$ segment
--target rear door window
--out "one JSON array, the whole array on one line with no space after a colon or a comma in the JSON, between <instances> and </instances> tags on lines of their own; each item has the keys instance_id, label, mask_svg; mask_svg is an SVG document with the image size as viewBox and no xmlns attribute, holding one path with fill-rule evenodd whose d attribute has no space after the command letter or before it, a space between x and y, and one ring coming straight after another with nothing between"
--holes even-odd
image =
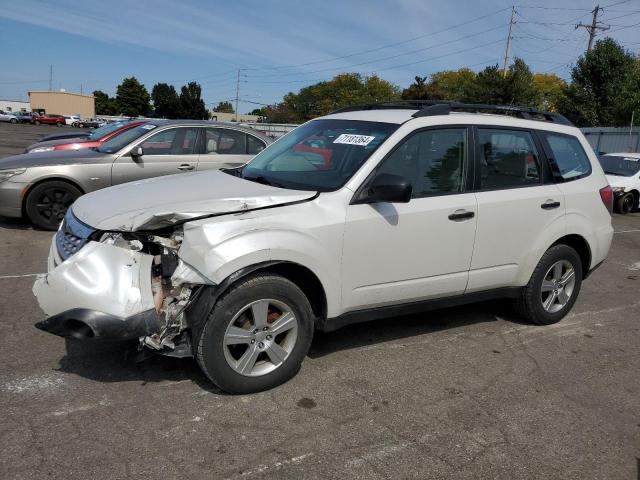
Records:
<instances>
[{"instance_id":1,"label":"rear door window","mask_svg":"<svg viewBox=\"0 0 640 480\"><path fill-rule=\"evenodd\" d=\"M553 174L556 179L564 182L574 180L588 176L591 172L591 164L583 148L578 139L572 136L547 132L543 132L542 137L546 140L550 154L549 160Z\"/></svg>"},{"instance_id":2,"label":"rear door window","mask_svg":"<svg viewBox=\"0 0 640 480\"><path fill-rule=\"evenodd\" d=\"M531 133L527 131L490 128L492 129L480 128L478 132L479 154L480 190L492 190L519 187L525 187L540 184L542 176L539 156Z\"/></svg>"}]
</instances>

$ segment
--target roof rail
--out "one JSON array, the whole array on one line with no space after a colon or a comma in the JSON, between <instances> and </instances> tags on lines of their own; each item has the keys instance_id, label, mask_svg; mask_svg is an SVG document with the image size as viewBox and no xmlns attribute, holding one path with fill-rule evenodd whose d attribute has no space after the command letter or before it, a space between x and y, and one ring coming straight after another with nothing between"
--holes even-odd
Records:
<instances>
[{"instance_id":1,"label":"roof rail","mask_svg":"<svg viewBox=\"0 0 640 480\"><path fill-rule=\"evenodd\" d=\"M427 116L443 115L447 115L453 111L480 112L494 113L513 116L524 119L552 122L564 125L573 126L573 123L559 113L543 111L528 107L511 106L484 104L469 104L453 102L441 102L433 105L424 107L411 116L415 118Z\"/></svg>"},{"instance_id":2,"label":"roof rail","mask_svg":"<svg viewBox=\"0 0 640 480\"><path fill-rule=\"evenodd\" d=\"M331 114L350 112L354 111L371 110L398 109L415 109L420 110L426 107L442 103L437 101L429 100L396 100L398 101L378 102L367 104L355 105L341 108L330 113Z\"/></svg>"},{"instance_id":3,"label":"roof rail","mask_svg":"<svg viewBox=\"0 0 640 480\"><path fill-rule=\"evenodd\" d=\"M415 118L427 116L444 115L448 115L453 111L480 112L510 115L523 119L545 121L570 126L574 126L567 118L556 112L541 111L534 108L526 107L485 104L472 104L432 100L398 100L400 101L382 102L360 105L345 107L331 112L331 114L366 110L405 109L419 110L412 115Z\"/></svg>"}]
</instances>

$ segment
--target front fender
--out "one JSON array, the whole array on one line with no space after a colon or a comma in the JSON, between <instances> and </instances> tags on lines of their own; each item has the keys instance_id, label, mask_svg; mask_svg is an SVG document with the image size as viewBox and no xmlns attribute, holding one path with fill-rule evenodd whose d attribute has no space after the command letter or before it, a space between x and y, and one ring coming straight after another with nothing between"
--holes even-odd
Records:
<instances>
[{"instance_id":1,"label":"front fender","mask_svg":"<svg viewBox=\"0 0 640 480\"><path fill-rule=\"evenodd\" d=\"M301 265L309 269L320 281L325 291L328 307L340 305L340 297L339 258L332 256L329 249L323 246L319 239L301 231L273 228L264 228L238 233L227 238L217 238L217 229L208 232L206 228L197 228L193 229L185 229L183 241L178 254L182 260L193 267L215 284L220 284L235 272L259 263L268 262L288 262ZM328 312L330 316L334 312Z\"/></svg>"}]
</instances>

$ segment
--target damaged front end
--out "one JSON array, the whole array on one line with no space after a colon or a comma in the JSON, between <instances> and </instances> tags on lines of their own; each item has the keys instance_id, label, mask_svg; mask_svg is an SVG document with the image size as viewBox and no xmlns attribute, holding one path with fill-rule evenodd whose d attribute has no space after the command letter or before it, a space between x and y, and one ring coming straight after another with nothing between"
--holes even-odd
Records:
<instances>
[{"instance_id":1,"label":"damaged front end","mask_svg":"<svg viewBox=\"0 0 640 480\"><path fill-rule=\"evenodd\" d=\"M211 283L181 259L178 254L182 241L181 229L177 227L163 234L138 232L101 232L79 222L70 211L51 244L48 273L37 278L33 290L40 306L49 317L35 325L39 329L68 338L83 339L96 338L120 340L140 339L140 345L161 353L176 356L192 356L188 335L183 334L189 327L185 313L190 304L195 300L202 285Z\"/></svg>"}]
</instances>

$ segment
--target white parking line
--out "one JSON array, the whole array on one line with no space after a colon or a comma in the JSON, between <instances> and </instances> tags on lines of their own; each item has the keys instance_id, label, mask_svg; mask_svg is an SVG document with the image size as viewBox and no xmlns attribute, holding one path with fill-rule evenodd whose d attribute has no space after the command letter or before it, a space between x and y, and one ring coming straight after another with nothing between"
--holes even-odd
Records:
<instances>
[{"instance_id":1,"label":"white parking line","mask_svg":"<svg viewBox=\"0 0 640 480\"><path fill-rule=\"evenodd\" d=\"M10 279L15 278L34 277L40 275L44 275L40 273L33 273L33 274L13 275L8 275L0 276L0 279Z\"/></svg>"},{"instance_id":2,"label":"white parking line","mask_svg":"<svg viewBox=\"0 0 640 480\"><path fill-rule=\"evenodd\" d=\"M629 233L640 232L640 229L635 229L633 230L628 230L618 231L614 231L615 234L624 233Z\"/></svg>"}]
</instances>

